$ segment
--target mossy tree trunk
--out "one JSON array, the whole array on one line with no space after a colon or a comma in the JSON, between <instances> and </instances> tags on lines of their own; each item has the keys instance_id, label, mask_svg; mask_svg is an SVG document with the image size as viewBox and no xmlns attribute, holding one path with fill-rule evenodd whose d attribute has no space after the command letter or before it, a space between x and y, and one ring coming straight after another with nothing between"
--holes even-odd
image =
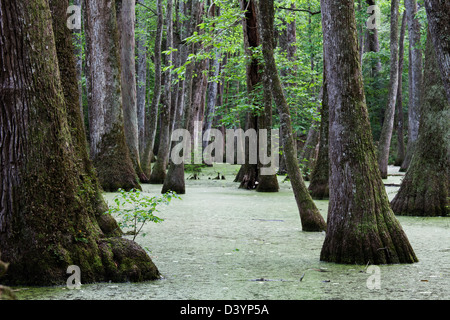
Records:
<instances>
[{"instance_id":1,"label":"mossy tree trunk","mask_svg":"<svg viewBox=\"0 0 450 320\"><path fill-rule=\"evenodd\" d=\"M283 141L283 147L289 176L296 201L299 210L301 221L303 231L322 231L326 229L326 224L324 220L312 199L304 183L299 167L295 151L293 135L289 108L283 90L274 57L274 46L273 41L274 35L273 31L274 25L274 4L270 1L259 1L259 8L261 20L261 32L263 53L267 75L270 77L272 94L275 102L279 109L280 119L283 133L286 137Z\"/></svg>"},{"instance_id":2,"label":"mossy tree trunk","mask_svg":"<svg viewBox=\"0 0 450 320\"><path fill-rule=\"evenodd\" d=\"M449 125L450 119L450 106L445 94L443 83L430 33L428 33L425 60L424 82L422 94L421 117L419 131L419 136L411 163L402 182L400 189L391 203L392 210L399 215L422 216L448 216L450 212L449 194L450 186L450 129Z\"/></svg>"},{"instance_id":3,"label":"mossy tree trunk","mask_svg":"<svg viewBox=\"0 0 450 320\"><path fill-rule=\"evenodd\" d=\"M320 136L318 157L310 178L310 184L308 189L313 199L321 200L329 197L329 149L328 145L329 123L329 115L328 94L326 74L324 69L322 101L321 109ZM326 63L324 60L324 66Z\"/></svg>"},{"instance_id":4,"label":"mossy tree trunk","mask_svg":"<svg viewBox=\"0 0 450 320\"><path fill-rule=\"evenodd\" d=\"M68 265L80 266L82 283L106 281L138 281L159 278L159 272L143 249L133 242L119 237L107 238L118 227L114 223L108 228L98 222L99 210L105 210L104 203L98 198L100 193L89 164L83 136L78 102L75 64L70 38L71 34L64 24L69 1L51 1L53 17L47 0L20 1L14 2L0 0L1 21L0 34L3 44L0 49L1 63L4 71L0 75L0 138L7 143L1 150L1 175L0 248L2 259L10 263L5 279L6 283L28 285L61 285L66 283L68 276L66 272Z\"/></svg>"},{"instance_id":5,"label":"mossy tree trunk","mask_svg":"<svg viewBox=\"0 0 450 320\"><path fill-rule=\"evenodd\" d=\"M85 1L86 60L89 72L87 76L88 90L89 122L91 158L97 171L102 188L106 191L116 191L120 188L127 190L140 187L125 139L122 101L121 88L121 70L118 32L114 0L101 0L99 1Z\"/></svg>"},{"instance_id":6,"label":"mossy tree trunk","mask_svg":"<svg viewBox=\"0 0 450 320\"><path fill-rule=\"evenodd\" d=\"M378 164L382 179L387 179L388 172L389 150L390 152L391 141L394 125L395 111L398 88L399 83L398 80L399 76L398 45L398 27L399 5L399 0L391 0L390 31L390 74L389 87L388 102L385 110L384 119L379 142L378 151Z\"/></svg>"},{"instance_id":7,"label":"mossy tree trunk","mask_svg":"<svg viewBox=\"0 0 450 320\"><path fill-rule=\"evenodd\" d=\"M410 263L418 261L404 231L390 208L388 198L379 171L370 126L363 88L361 68L358 49L354 5L352 0L321 0L321 7L324 38L324 58L327 62L326 68L329 102L329 118L330 195L326 235L320 257L322 261L353 264L368 264Z\"/></svg>"}]
</instances>

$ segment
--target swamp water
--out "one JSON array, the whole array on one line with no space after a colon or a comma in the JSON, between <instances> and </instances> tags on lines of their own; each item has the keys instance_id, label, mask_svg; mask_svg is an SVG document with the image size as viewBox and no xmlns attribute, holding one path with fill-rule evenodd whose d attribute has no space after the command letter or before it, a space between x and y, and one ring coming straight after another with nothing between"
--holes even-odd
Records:
<instances>
[{"instance_id":1,"label":"swamp water","mask_svg":"<svg viewBox=\"0 0 450 320\"><path fill-rule=\"evenodd\" d=\"M166 220L160 224L149 224L144 227L145 237L138 235L136 242L150 250L150 256L162 275L163 279L142 283L115 283L83 284L80 290L70 290L65 287L65 278L61 286L38 288L14 288L19 300L71 300L75 299L116 300L274 300L374 299L433 300L450 298L450 218L440 218L398 217L419 259L418 263L407 265L379 265L379 288L370 288L369 279L373 274L365 272L367 266L353 265L340 265L318 261L325 233L302 233L299 215L289 182L283 182L284 177L279 177L280 193L260 193L238 189L238 184L232 182L239 166L217 165L213 168L203 169L199 180L187 180L186 185L187 194L181 196L182 200L173 200L169 206L163 206L158 215ZM391 166L389 179L384 183L398 185L403 177L397 173L396 168ZM153 195L160 195L161 185L143 185L144 192ZM327 214L328 201L315 201L325 219ZM388 194L391 200L399 188L395 186L386 186ZM116 194L108 193L104 197L110 204ZM225 175L226 180L212 180L219 173Z\"/></svg>"}]
</instances>

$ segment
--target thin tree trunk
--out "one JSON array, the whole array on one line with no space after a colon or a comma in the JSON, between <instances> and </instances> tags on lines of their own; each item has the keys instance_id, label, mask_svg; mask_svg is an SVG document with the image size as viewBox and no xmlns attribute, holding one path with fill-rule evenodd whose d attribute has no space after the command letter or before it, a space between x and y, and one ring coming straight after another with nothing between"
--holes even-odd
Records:
<instances>
[{"instance_id":1,"label":"thin tree trunk","mask_svg":"<svg viewBox=\"0 0 450 320\"><path fill-rule=\"evenodd\" d=\"M329 108L329 124L330 192L326 235L320 257L321 261L352 264L368 264L412 263L418 261L401 226L390 209L387 195L378 169L365 99L357 40L355 15L353 0L321 0L322 21L324 36L324 58L326 62L326 74L328 86ZM339 13L339 19L335 18Z\"/></svg>"},{"instance_id":2,"label":"thin tree trunk","mask_svg":"<svg viewBox=\"0 0 450 320\"><path fill-rule=\"evenodd\" d=\"M137 62L137 101L136 99L137 107L138 135L139 154L141 158L140 161L143 157L146 143L145 135L146 113L146 106L147 62L147 52L148 48L146 47L147 37L147 32L145 31L140 34L136 40ZM137 20L137 26L141 29L145 30L145 24L142 20ZM143 3L143 0L138 0L138 3Z\"/></svg>"},{"instance_id":3,"label":"thin tree trunk","mask_svg":"<svg viewBox=\"0 0 450 320\"><path fill-rule=\"evenodd\" d=\"M193 63L187 65L181 93L182 97L179 103L179 111L176 118L175 129L187 129L189 124L191 105L193 68ZM184 160L180 163L175 163L172 158L170 158L168 171L161 191L163 194L169 191L175 192L178 194L186 194L184 168ZM189 18L184 20L182 28L181 41L192 35L198 21L199 2L189 1L185 4L184 13ZM186 43L180 50L181 59L180 63L185 64L189 54L193 53L194 45L190 45L186 47ZM176 142L172 142L173 146Z\"/></svg>"},{"instance_id":4,"label":"thin tree trunk","mask_svg":"<svg viewBox=\"0 0 450 320\"><path fill-rule=\"evenodd\" d=\"M425 7L432 37L436 53L438 65L441 73L448 101L450 102L450 42L449 37L450 15L450 2L446 0L425 0Z\"/></svg>"},{"instance_id":5,"label":"thin tree trunk","mask_svg":"<svg viewBox=\"0 0 450 320\"><path fill-rule=\"evenodd\" d=\"M378 164L382 179L387 179L388 171L389 154L394 124L396 100L398 91L399 80L398 41L398 26L399 4L399 0L391 0L390 48L390 77L389 88L388 103L385 111L384 120L380 137L378 149Z\"/></svg>"},{"instance_id":6,"label":"thin tree trunk","mask_svg":"<svg viewBox=\"0 0 450 320\"><path fill-rule=\"evenodd\" d=\"M286 21L286 28L282 30L279 39L279 46L282 51L286 54L286 59L291 62L295 61L296 58L297 46L295 45L297 40L296 33L296 20L294 19L288 23ZM281 146L280 148L281 154L278 174L287 174L287 171L285 158L285 154L282 149L284 135L280 127L280 138ZM286 69L280 70L281 77L296 77L297 67L296 65L293 69ZM291 8L294 9L295 8L295 4L291 4ZM292 85L289 81L286 85L288 86Z\"/></svg>"},{"instance_id":7,"label":"thin tree trunk","mask_svg":"<svg viewBox=\"0 0 450 320\"><path fill-rule=\"evenodd\" d=\"M289 107L285 98L283 90L274 58L273 36L274 16L274 9L273 2L269 1L259 1L259 9L261 17L261 30L263 53L266 69L271 81L271 87L274 100L279 109L280 119L283 132L285 136L283 148L285 153L288 172L299 211L303 231L322 231L326 229L326 224L324 220L309 194L302 178L294 148L294 142Z\"/></svg>"},{"instance_id":8,"label":"thin tree trunk","mask_svg":"<svg viewBox=\"0 0 450 320\"><path fill-rule=\"evenodd\" d=\"M328 95L327 82L325 70L324 66L323 79L323 83L320 130L320 137L318 157L311 175L311 180L308 189L313 199L321 200L329 197L329 148L328 144L329 126L329 119L328 112L329 114ZM327 63L324 60L324 65Z\"/></svg>"},{"instance_id":9,"label":"thin tree trunk","mask_svg":"<svg viewBox=\"0 0 450 320\"><path fill-rule=\"evenodd\" d=\"M450 145L449 141L450 133L449 123L450 119L450 104L446 98L445 91L432 40L432 36L428 33L425 61L424 84L423 83L421 114L419 132L419 136L411 163L402 182L400 189L391 203L391 207L396 214L400 215L423 216L450 216L449 192L450 188Z\"/></svg>"},{"instance_id":10,"label":"thin tree trunk","mask_svg":"<svg viewBox=\"0 0 450 320\"><path fill-rule=\"evenodd\" d=\"M118 32L115 7L115 2L111 0L102 0L100 1L85 1L86 56L89 73L87 77L88 89L89 121L91 157L98 174L101 185L105 191L116 191L120 188L127 190L140 187L125 139L122 101L121 88L121 75L120 54L118 42Z\"/></svg>"},{"instance_id":11,"label":"thin tree trunk","mask_svg":"<svg viewBox=\"0 0 450 320\"><path fill-rule=\"evenodd\" d=\"M406 29L406 11L403 15L400 35L399 46L399 73L398 82L397 101L396 105L397 125L397 152L395 161L394 165L399 167L403 163L405 156L404 129L403 131L404 124L403 103L402 85L403 83L402 79L404 62L404 41Z\"/></svg>"},{"instance_id":12,"label":"thin tree trunk","mask_svg":"<svg viewBox=\"0 0 450 320\"><path fill-rule=\"evenodd\" d=\"M170 118L172 102L171 101L172 94L171 93L172 77L170 68L165 72L163 102L161 114L160 141L158 151L157 159L150 176L150 184L163 184L166 174L169 159L170 139L170 124L171 126ZM166 50L172 50L173 46L173 27L172 23L173 5L173 0L168 0L166 10L166 26L167 30L166 35ZM169 53L166 57L166 67L173 65L173 54Z\"/></svg>"},{"instance_id":13,"label":"thin tree trunk","mask_svg":"<svg viewBox=\"0 0 450 320\"><path fill-rule=\"evenodd\" d=\"M409 92L408 115L408 139L405 159L399 171L406 171L408 167L414 152L414 148L418 135L420 108L420 95L422 84L422 60L422 52L420 42L420 24L416 16L417 12L417 0L405 0L405 6L407 18L409 37L409 49L410 53L409 66Z\"/></svg>"},{"instance_id":14,"label":"thin tree trunk","mask_svg":"<svg viewBox=\"0 0 450 320\"><path fill-rule=\"evenodd\" d=\"M97 222L98 211L104 208L104 203L97 198L100 192L88 168L88 160L83 139L83 131L78 103L78 90L70 29L65 28L68 1L51 1L52 17L48 2L44 0L13 2L0 0L0 35L2 42L0 49L0 60L4 71L0 75L0 138L9 144L1 149L1 173L0 249L3 259L11 263L4 281L12 284L45 286L61 284L62 279L67 279L66 271L69 265L76 265L80 267L84 283L107 281L133 281L152 280L159 277L158 271L145 252L134 242L120 238L107 238L102 228Z\"/></svg>"},{"instance_id":15,"label":"thin tree trunk","mask_svg":"<svg viewBox=\"0 0 450 320\"><path fill-rule=\"evenodd\" d=\"M258 126L259 130L263 129L267 130L267 146L260 146L259 153L261 152L266 153L266 156L271 160L269 164L265 165L261 163L259 165L259 180L256 189L257 192L279 192L279 185L277 176L275 170L269 174L262 174L262 168L269 168L274 165L273 161L275 157L279 157L279 155L272 154L273 150L272 141L272 95L270 85L270 78L268 70L264 66L264 71L262 78L264 89L263 88L264 100L264 112L258 119ZM262 31L262 25L258 26Z\"/></svg>"},{"instance_id":16,"label":"thin tree trunk","mask_svg":"<svg viewBox=\"0 0 450 320\"><path fill-rule=\"evenodd\" d=\"M163 23L162 0L157 0L156 7L157 5L157 26L155 38L154 56L155 74L155 78L152 101L149 110L149 114L147 118L146 128L148 132L146 144L142 158L142 169L147 178L151 176L151 163L153 156L153 151L155 144L156 135L158 119L158 113L161 95L161 87L162 83L161 76L162 70L161 66L162 54L161 54L163 27Z\"/></svg>"}]
</instances>

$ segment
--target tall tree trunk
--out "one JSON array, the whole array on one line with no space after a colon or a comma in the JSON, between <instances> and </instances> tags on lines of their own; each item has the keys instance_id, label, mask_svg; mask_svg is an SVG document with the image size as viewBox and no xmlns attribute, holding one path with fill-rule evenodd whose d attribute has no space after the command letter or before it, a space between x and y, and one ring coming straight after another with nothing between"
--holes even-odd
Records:
<instances>
[{"instance_id":1,"label":"tall tree trunk","mask_svg":"<svg viewBox=\"0 0 450 320\"><path fill-rule=\"evenodd\" d=\"M241 10L245 10L245 17L242 22L243 27L244 43L245 53L249 60L246 67L246 81L249 104L256 103L254 88L261 82L260 62L253 55L253 50L260 45L260 41L258 31L258 18L256 4L256 0L240 0ZM243 144L244 144L245 162L241 167L239 172L235 180L241 182L239 188L244 189L255 189L258 184L258 163L250 163L250 142L246 138ZM251 111L247 111L246 118L246 125L245 130L254 130L258 133L258 123L257 116Z\"/></svg>"},{"instance_id":2,"label":"tall tree trunk","mask_svg":"<svg viewBox=\"0 0 450 320\"><path fill-rule=\"evenodd\" d=\"M175 125L174 129L187 129L188 124L188 120L190 116L192 88L193 65L192 63L186 66L185 79L182 84L181 101L179 101L179 109L175 119ZM176 192L178 194L185 194L186 192L185 186L184 161L180 163L175 163L170 157L168 171L163 184L162 191L163 194L170 191ZM190 18L185 18L181 28L181 43L188 37L191 36L198 22L199 3L191 0L186 3L183 12L184 15ZM194 45L189 45L188 47L182 46L180 53L180 64L182 65L186 63L188 55L193 53ZM172 142L172 147L175 143L177 142Z\"/></svg>"},{"instance_id":3,"label":"tall tree trunk","mask_svg":"<svg viewBox=\"0 0 450 320\"><path fill-rule=\"evenodd\" d=\"M118 31L116 17L115 4L114 0L103 0L99 1L85 1L86 56L89 73L87 77L88 87L89 122L90 136L91 158L97 171L101 185L105 191L116 191L120 188L127 190L140 187L125 139L122 101L121 88L121 76L120 53L118 43Z\"/></svg>"},{"instance_id":4,"label":"tall tree trunk","mask_svg":"<svg viewBox=\"0 0 450 320\"><path fill-rule=\"evenodd\" d=\"M272 144L272 95L270 85L270 79L268 70L264 66L264 71L262 78L264 89L263 88L264 102L264 110L262 115L258 119L258 126L259 130L267 130L267 146L260 146L260 150L257 151L260 152L266 153L266 156L271 160L269 164L259 163L259 180L256 189L257 192L279 192L279 185L277 176L275 170L268 169L275 165L273 161L275 157L279 157L279 155L274 155L273 152L274 152ZM269 170L268 174L263 174L262 169ZM260 31L262 27L260 24Z\"/></svg>"},{"instance_id":5,"label":"tall tree trunk","mask_svg":"<svg viewBox=\"0 0 450 320\"><path fill-rule=\"evenodd\" d=\"M147 39L146 24L141 20L137 20L136 24L140 29L145 31L140 34L136 39L137 71L137 91L136 96L138 129L138 140L140 160L143 158L146 142L145 136L146 112L146 88L147 80L147 52L148 48L146 46ZM143 3L143 0L138 0L138 3ZM141 167L142 169L142 162Z\"/></svg>"},{"instance_id":6,"label":"tall tree trunk","mask_svg":"<svg viewBox=\"0 0 450 320\"><path fill-rule=\"evenodd\" d=\"M378 149L378 164L382 179L387 179L389 154L394 124L396 101L398 89L399 70L398 51L398 26L399 4L399 0L391 0L391 12L390 35L390 75L389 88L388 103L385 111L384 120L380 137Z\"/></svg>"},{"instance_id":7,"label":"tall tree trunk","mask_svg":"<svg viewBox=\"0 0 450 320\"><path fill-rule=\"evenodd\" d=\"M0 49L0 62L4 71L0 75L0 140L8 143L1 150L1 174L0 249L2 256L10 265L5 281L12 284L47 286L65 284L67 277L66 270L69 265L76 265L80 267L84 283L107 281L132 281L151 280L159 277L158 271L145 252L134 242L120 238L107 238L96 218L104 204L98 197L99 190L89 168L84 139L78 102L78 90L71 35L65 24L68 1L51 1L52 18L47 0L40 0L13 2L0 0L0 35L2 42Z\"/></svg>"},{"instance_id":8,"label":"tall tree trunk","mask_svg":"<svg viewBox=\"0 0 450 320\"><path fill-rule=\"evenodd\" d=\"M321 200L329 197L329 148L328 144L329 126L329 115L328 94L326 74L325 72L326 68L324 67L323 78L323 86L320 129L320 137L318 157L311 175L311 180L308 189L313 199ZM324 60L324 66L327 63Z\"/></svg>"},{"instance_id":9,"label":"tall tree trunk","mask_svg":"<svg viewBox=\"0 0 450 320\"><path fill-rule=\"evenodd\" d=\"M403 101L402 86L403 82L402 80L404 61L404 41L406 29L406 11L403 15L400 35L399 46L399 66L398 89L397 93L396 114L397 118L396 122L397 126L397 152L395 161L394 165L399 167L403 163L405 156L404 132L403 128L404 124L403 105Z\"/></svg>"},{"instance_id":10,"label":"tall tree trunk","mask_svg":"<svg viewBox=\"0 0 450 320\"><path fill-rule=\"evenodd\" d=\"M259 1L259 7L261 22L261 30L263 53L267 73L271 81L271 87L274 100L279 109L280 119L283 132L285 138L283 141L283 149L285 153L287 167L297 205L299 210L301 221L303 231L322 231L326 229L326 223L315 205L305 185L300 172L296 155L294 151L294 142L289 107L285 98L283 90L274 57L273 33L274 19L274 5L272 1Z\"/></svg>"},{"instance_id":11,"label":"tall tree trunk","mask_svg":"<svg viewBox=\"0 0 450 320\"><path fill-rule=\"evenodd\" d=\"M368 264L410 263L418 261L403 230L390 208L388 198L377 165L363 87L357 40L355 15L353 0L321 0L322 21L324 36L324 59L326 59L326 72L328 87L330 127L329 128L330 192L326 237L322 249L320 259L329 262L355 264ZM338 13L340 18L336 19Z\"/></svg>"},{"instance_id":12,"label":"tall tree trunk","mask_svg":"<svg viewBox=\"0 0 450 320\"><path fill-rule=\"evenodd\" d=\"M165 72L163 102L161 114L160 140L159 145L157 159L150 176L150 183L155 184L163 184L166 174L168 164L170 147L170 118L172 101L171 87L172 77L170 68ZM168 0L166 10L166 26L167 30L166 35L166 50L172 50L173 46L173 27L172 23L173 7L173 0ZM171 52L166 55L166 67L173 65L173 54Z\"/></svg>"},{"instance_id":13,"label":"tall tree trunk","mask_svg":"<svg viewBox=\"0 0 450 320\"><path fill-rule=\"evenodd\" d=\"M437 61L442 77L447 98L450 102L450 41L449 36L450 14L450 2L445 0L425 0L425 7L427 15L427 19L430 27L430 30L436 52Z\"/></svg>"},{"instance_id":14,"label":"tall tree trunk","mask_svg":"<svg viewBox=\"0 0 450 320\"><path fill-rule=\"evenodd\" d=\"M161 90L162 80L161 74L162 70L161 65L162 56L161 52L163 29L163 21L162 0L157 0L156 7L157 5L157 26L155 38L154 54L155 76L153 95L149 110L149 114L146 118L146 129L148 130L148 134L146 134L146 140L147 140L141 162L143 171L148 179L151 175L151 163L153 156L153 151L155 144L156 135L158 119L158 113L161 95Z\"/></svg>"},{"instance_id":15,"label":"tall tree trunk","mask_svg":"<svg viewBox=\"0 0 450 320\"><path fill-rule=\"evenodd\" d=\"M257 97L256 87L262 83L268 85L270 78L266 75L262 76L261 72L264 68L254 55L254 51L261 43L260 38L261 28L257 3L255 0L243 0L241 3L241 10L247 10L243 21L244 39L244 47L247 55L250 59L247 65L246 75L247 91L251 104L259 104ZM275 172L262 178L260 174L261 168L261 164L259 150L261 150L258 140L256 148L258 161L254 164L250 162L250 141L246 141L244 150L245 154L245 162L241 167L240 172L235 179L241 178L241 183L239 188L246 189L256 189L260 192L277 192L279 187ZM260 115L256 115L251 111L247 112L246 130L253 129L259 134L261 129L267 129L269 134L271 129L271 119L272 115L271 106L271 96L269 91L265 88L263 101L264 107L264 112Z\"/></svg>"},{"instance_id":16,"label":"tall tree trunk","mask_svg":"<svg viewBox=\"0 0 450 320\"><path fill-rule=\"evenodd\" d=\"M405 6L407 18L409 37L409 50L410 54L409 65L409 93L408 116L408 139L405 159L399 171L406 171L410 163L414 151L415 143L418 137L419 120L420 110L420 96L423 78L422 73L422 51L420 48L420 24L416 16L417 12L417 0L405 0Z\"/></svg>"},{"instance_id":17,"label":"tall tree trunk","mask_svg":"<svg viewBox=\"0 0 450 320\"><path fill-rule=\"evenodd\" d=\"M136 62L135 51L135 22L136 18L135 11L135 1L120 0L116 0L117 17L119 32L119 43L121 62L121 80L122 96L124 119L124 129L126 141L129 151L136 173L141 181L148 181L141 168L139 152L139 132L137 106Z\"/></svg>"},{"instance_id":18,"label":"tall tree trunk","mask_svg":"<svg viewBox=\"0 0 450 320\"><path fill-rule=\"evenodd\" d=\"M449 200L450 182L450 129L449 125L450 115L450 105L447 99L432 40L432 36L428 33L427 43L425 55L425 67L419 132L419 136L414 155L398 192L391 203L391 207L396 214L400 215L423 216L450 216L450 204Z\"/></svg>"}]
</instances>

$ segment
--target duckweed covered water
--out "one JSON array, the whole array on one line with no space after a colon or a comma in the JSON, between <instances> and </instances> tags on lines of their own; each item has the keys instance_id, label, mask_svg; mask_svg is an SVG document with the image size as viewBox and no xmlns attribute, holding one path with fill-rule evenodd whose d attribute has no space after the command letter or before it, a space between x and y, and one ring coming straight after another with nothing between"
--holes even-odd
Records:
<instances>
[{"instance_id":1,"label":"duckweed covered water","mask_svg":"<svg viewBox=\"0 0 450 320\"><path fill-rule=\"evenodd\" d=\"M187 180L187 194L182 196L182 200L174 200L169 206L161 208L160 216L166 220L161 224L152 224L145 227L146 237L138 236L136 240L141 246L149 248L151 257L163 276L161 280L139 283L105 283L82 285L81 290L70 290L65 287L66 278L59 287L37 288L14 288L19 299L58 300L72 299L123 300L217 300L221 299L258 300L371 299L450 299L450 219L443 218L398 217L419 259L418 263L407 265L380 265L379 289L367 285L372 274L366 273L366 266L333 264L319 261L320 253L325 233L302 233L299 215L289 182L283 183L283 177L279 177L281 189L279 193L260 193L238 189L238 184L232 182L238 166L217 165L213 168L204 169L200 180ZM144 191L152 196L160 193L161 185L143 185ZM326 219L328 201L316 201L318 207ZM402 176L393 175L385 183L400 184ZM391 200L398 188L394 186L386 188ZM226 175L226 180L212 180L218 173ZM104 195L107 201L111 202L115 194L109 193ZM395 167L390 170L395 174Z\"/></svg>"}]
</instances>

